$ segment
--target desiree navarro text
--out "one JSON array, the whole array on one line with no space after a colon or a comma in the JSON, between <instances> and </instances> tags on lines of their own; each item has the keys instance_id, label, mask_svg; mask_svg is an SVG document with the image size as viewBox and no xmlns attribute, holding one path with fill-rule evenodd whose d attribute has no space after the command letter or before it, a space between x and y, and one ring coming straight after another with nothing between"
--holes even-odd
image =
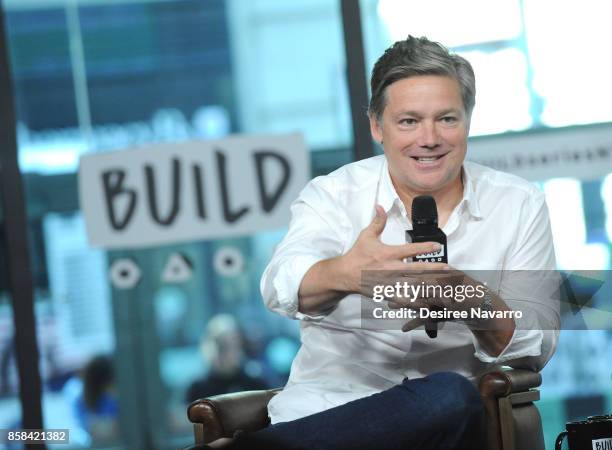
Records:
<instances>
[{"instance_id":1,"label":"desiree navarro text","mask_svg":"<svg viewBox=\"0 0 612 450\"><path fill-rule=\"evenodd\" d=\"M495 318L509 318L518 319L522 318L522 311L518 310L514 311L489 311L478 308L470 308L469 312L465 310L459 311L446 309L436 310L432 310L428 308L421 308L415 309L403 308L396 310L386 310L382 308L374 308L371 315L375 319L417 319L458 320L479 320Z\"/></svg>"}]
</instances>

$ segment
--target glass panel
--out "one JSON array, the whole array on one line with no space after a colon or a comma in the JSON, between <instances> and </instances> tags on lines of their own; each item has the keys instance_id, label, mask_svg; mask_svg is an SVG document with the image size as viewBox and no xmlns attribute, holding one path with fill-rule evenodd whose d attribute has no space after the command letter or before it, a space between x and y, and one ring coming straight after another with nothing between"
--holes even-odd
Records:
<instances>
[{"instance_id":1,"label":"glass panel","mask_svg":"<svg viewBox=\"0 0 612 450\"><path fill-rule=\"evenodd\" d=\"M74 174L64 172L75 169L78 155L85 147L76 128L80 120L75 93L71 60L72 46L67 24L67 10L63 7L49 7L42 9L34 8L8 9L6 17L11 54L18 125L19 158L22 170L30 171L24 177L35 293L35 309L40 356L40 368L43 385L43 415L45 428L70 428L70 449L102 444L111 446L120 440L117 418L118 399L113 391L116 383L112 355L115 347L108 288L105 282L106 260L103 252L89 250L78 206Z\"/></svg>"},{"instance_id":2,"label":"glass panel","mask_svg":"<svg viewBox=\"0 0 612 450\"><path fill-rule=\"evenodd\" d=\"M601 188L601 196L603 200L605 211L605 226L606 234L608 242L612 242L612 174L606 177L602 183Z\"/></svg>"},{"instance_id":3,"label":"glass panel","mask_svg":"<svg viewBox=\"0 0 612 450\"><path fill-rule=\"evenodd\" d=\"M502 133L507 131L522 130L532 127L532 119L529 111L531 98L527 83L527 66L524 54L515 48L509 48L502 50L487 52L478 50L462 52L457 52L471 62L476 74L476 105L473 112L470 130L470 136Z\"/></svg>"},{"instance_id":4,"label":"glass panel","mask_svg":"<svg viewBox=\"0 0 612 450\"><path fill-rule=\"evenodd\" d=\"M307 140L313 149L347 147L351 144L350 115L346 82L342 30L338 2L325 0L280 2L265 0L245 2L238 0L229 0L228 5L230 40L233 52L234 82L239 99L238 108L241 130L245 132L284 132L295 129L304 132Z\"/></svg>"},{"instance_id":5,"label":"glass panel","mask_svg":"<svg viewBox=\"0 0 612 450\"><path fill-rule=\"evenodd\" d=\"M416 36L426 36L433 40L441 42L450 47L457 47L488 42L508 40L516 38L521 34L521 13L519 3L515 0L504 0L493 2L485 0L473 0L469 2L458 2L451 0L440 0L433 2L423 2L407 1L399 2L392 0L378 0L376 10L385 27L392 42L405 38L409 34ZM460 27L458 21L459 16L461 20Z\"/></svg>"},{"instance_id":6,"label":"glass panel","mask_svg":"<svg viewBox=\"0 0 612 450\"><path fill-rule=\"evenodd\" d=\"M532 101L528 81L529 70L528 62L520 44L522 26L520 4L515 0L506 0L499 2L480 1L465 3L449 1L439 1L430 3L402 2L382 0L361 0L363 14L364 34L368 71L372 68L376 60L388 46L397 40L404 39L407 35L424 36L442 43L463 56L471 62L475 70L477 99L472 118L470 136L500 133L513 130L523 130L531 127L533 123L530 110ZM462 18L461 26L457 26L457 16Z\"/></svg>"},{"instance_id":7,"label":"glass panel","mask_svg":"<svg viewBox=\"0 0 612 450\"><path fill-rule=\"evenodd\" d=\"M610 242L604 234L602 229L606 219L588 214L593 210L602 212L604 205L604 200L600 193L601 181L595 182L595 189L585 194L585 187L594 184L568 178L549 180L544 183L544 190L549 209L558 267L563 270L604 270L610 268ZM589 235L596 235L595 239L589 239ZM568 210L578 213L568 214Z\"/></svg>"},{"instance_id":8,"label":"glass panel","mask_svg":"<svg viewBox=\"0 0 612 450\"><path fill-rule=\"evenodd\" d=\"M609 74L612 69L612 61L606 55L609 51L608 43L612 37L612 33L607 20L612 13L612 4L595 0L588 0L584 2L556 2L552 0L523 0L527 43L534 70L533 85L536 93L543 98L542 124L555 127L568 125L612 121L612 113L607 106L612 100L612 90L600 88L609 84ZM554 19L550 14L554 10Z\"/></svg>"},{"instance_id":9,"label":"glass panel","mask_svg":"<svg viewBox=\"0 0 612 450\"><path fill-rule=\"evenodd\" d=\"M564 429L566 421L581 420L590 415L607 414L612 410L612 390L610 384L610 375L612 371L612 332L601 330L561 330L558 345L554 356L542 371L543 382L538 407L542 417L547 448L551 449L558 433ZM606 231L611 215L609 188L612 174L603 179L584 181L572 178L551 179L541 183L548 205L558 265L563 270L589 269L596 270L608 270L612 269L610 235Z\"/></svg>"},{"instance_id":10,"label":"glass panel","mask_svg":"<svg viewBox=\"0 0 612 450\"><path fill-rule=\"evenodd\" d=\"M533 0L494 2L397 2L390 0L361 0L367 63L370 69L380 54L393 42L410 34L438 40L466 57L474 66L477 82L477 100L470 131L472 136L523 130L542 125L555 127L612 120L612 115L606 108L612 91L600 87L610 84L602 78L611 71L610 60L604 56L611 28L604 23L610 15L610 4L590 0L585 4ZM612 332L597 330L583 331L562 331L556 353L543 371L542 399L537 403L543 420L546 448L552 450L557 434L565 428L565 422L612 411L612 391L610 381L612 358ZM559 267L563 269L612 269L612 174L602 179L586 180L571 178L543 180L539 184L546 195Z\"/></svg>"},{"instance_id":11,"label":"glass panel","mask_svg":"<svg viewBox=\"0 0 612 450\"><path fill-rule=\"evenodd\" d=\"M45 317L48 327L37 330L40 337L42 358L53 361L52 369L41 374L45 382L43 401L45 426L49 428L71 428L71 444L78 447L114 443L120 439L117 419L119 400L114 392L116 383L113 356L115 349L115 339L110 306L110 292L105 280L106 254L88 248L82 217L78 212L72 214L47 212L43 219L43 235L49 284L48 291L37 295L37 318Z\"/></svg>"},{"instance_id":12,"label":"glass panel","mask_svg":"<svg viewBox=\"0 0 612 450\"><path fill-rule=\"evenodd\" d=\"M281 5L270 1L84 1L71 2L6 2L18 120L19 161L25 178L34 260L44 276L36 282L36 308L42 352L45 426L71 428L72 448L104 447L161 449L183 447L193 442L192 429L186 418L186 405L196 396L250 388L283 386L299 342L297 323L265 311L259 292L259 279L275 245L286 230L268 230L239 238L154 247L140 250L95 250L88 245L78 197L76 173L79 155L163 142L218 138L234 133L303 133L312 153L312 173L326 173L351 159L351 136L339 4L325 0L292 2ZM118 260L131 261L126 274L138 274L135 286L125 290L110 281L109 271ZM171 261L191 273L181 282L168 282L163 279Z\"/></svg>"}]
</instances>

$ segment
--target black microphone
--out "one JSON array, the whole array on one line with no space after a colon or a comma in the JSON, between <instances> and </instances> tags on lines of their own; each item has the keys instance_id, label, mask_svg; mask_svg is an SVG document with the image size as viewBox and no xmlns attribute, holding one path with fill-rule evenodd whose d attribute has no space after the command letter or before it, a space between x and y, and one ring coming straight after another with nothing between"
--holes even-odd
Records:
<instances>
[{"instance_id":1,"label":"black microphone","mask_svg":"<svg viewBox=\"0 0 612 450\"><path fill-rule=\"evenodd\" d=\"M414 197L412 205L412 218L413 230L406 230L406 241L414 243L425 242L438 242L442 248L437 252L414 256L412 262L427 262L448 263L447 238L445 234L438 226L438 219L437 206L434 198L427 195ZM436 321L426 321L425 326L426 332L430 338L436 338L438 328Z\"/></svg>"}]
</instances>

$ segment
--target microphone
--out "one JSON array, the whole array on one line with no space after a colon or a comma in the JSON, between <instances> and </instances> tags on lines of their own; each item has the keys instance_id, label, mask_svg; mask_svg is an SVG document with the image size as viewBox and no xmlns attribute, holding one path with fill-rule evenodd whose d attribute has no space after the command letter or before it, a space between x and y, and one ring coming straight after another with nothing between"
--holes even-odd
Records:
<instances>
[{"instance_id":1,"label":"microphone","mask_svg":"<svg viewBox=\"0 0 612 450\"><path fill-rule=\"evenodd\" d=\"M441 245L441 249L437 252L419 255L412 258L412 262L429 262L448 263L447 238L445 234L438 226L438 219L437 206L434 198L427 195L414 197L412 205L412 218L413 230L406 230L406 241L414 243L425 242L436 242ZM438 327L436 321L428 321L424 324L427 335L431 338L437 337Z\"/></svg>"}]
</instances>

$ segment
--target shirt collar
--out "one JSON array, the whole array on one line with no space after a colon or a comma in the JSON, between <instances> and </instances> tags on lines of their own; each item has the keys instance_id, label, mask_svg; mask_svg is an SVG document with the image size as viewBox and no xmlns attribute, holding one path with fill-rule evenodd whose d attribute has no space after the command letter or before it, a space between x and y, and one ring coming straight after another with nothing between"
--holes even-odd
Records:
<instances>
[{"instance_id":1,"label":"shirt collar","mask_svg":"<svg viewBox=\"0 0 612 450\"><path fill-rule=\"evenodd\" d=\"M477 219L482 219L483 216L479 207L478 199L476 191L476 186L474 174L470 171L470 164L464 162L462 169L462 173L464 188L463 197L460 203L463 203L467 205L467 210L471 216Z\"/></svg>"},{"instance_id":2,"label":"shirt collar","mask_svg":"<svg viewBox=\"0 0 612 450\"><path fill-rule=\"evenodd\" d=\"M388 163L386 157L384 157L379 180L379 190L377 198L377 202L388 214L394 205L397 205L400 211L404 211L405 208L398 195L393 185L389 172Z\"/></svg>"},{"instance_id":3,"label":"shirt collar","mask_svg":"<svg viewBox=\"0 0 612 450\"><path fill-rule=\"evenodd\" d=\"M393 185L389 172L387 160L385 156L383 165L382 165L378 191L377 202L388 213L395 204L401 212L405 212L405 208L398 195ZM464 163L462 167L462 173L464 189L463 193L463 197L459 204L460 208L466 207L469 214L476 219L480 219L483 217L479 207L475 187L475 180L473 175L470 170L469 165Z\"/></svg>"}]
</instances>

